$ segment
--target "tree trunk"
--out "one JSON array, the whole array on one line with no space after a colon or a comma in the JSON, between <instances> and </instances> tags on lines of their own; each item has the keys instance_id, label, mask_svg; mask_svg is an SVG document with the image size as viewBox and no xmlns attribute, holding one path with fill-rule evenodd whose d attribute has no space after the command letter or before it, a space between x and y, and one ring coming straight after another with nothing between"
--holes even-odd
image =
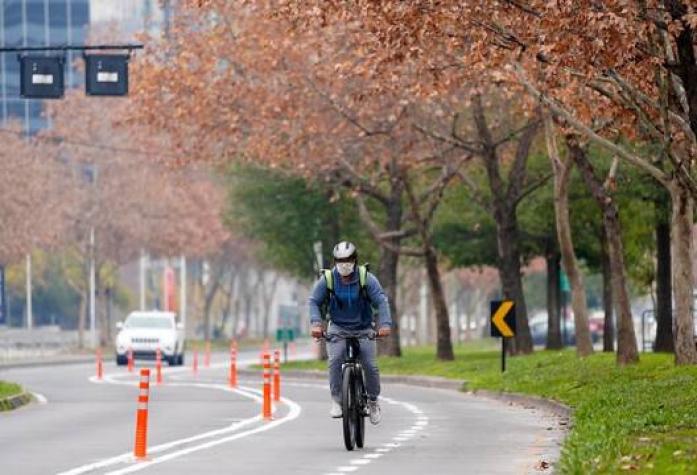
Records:
<instances>
[{"instance_id":1,"label":"tree trunk","mask_svg":"<svg viewBox=\"0 0 697 475\"><path fill-rule=\"evenodd\" d=\"M656 242L656 303L655 316L657 325L654 351L674 353L672 296L671 273L671 242L669 218L669 203L664 200L657 200L656 205L658 214L655 226Z\"/></svg>"},{"instance_id":2,"label":"tree trunk","mask_svg":"<svg viewBox=\"0 0 697 475\"><path fill-rule=\"evenodd\" d=\"M563 267L569 279L572 290L572 307L574 311L575 333L577 354L582 357L587 356L593 353L592 342L588 325L587 308L584 282L575 256L569 218L568 199L568 187L570 179L572 165L567 159L563 163L556 147L556 139L552 126L551 119L548 119L546 130L547 147L554 172L554 199L555 217L559 244Z\"/></svg>"},{"instance_id":3,"label":"tree trunk","mask_svg":"<svg viewBox=\"0 0 697 475\"><path fill-rule=\"evenodd\" d=\"M211 320L210 315L213 302L215 296L217 292L218 284L214 282L213 286L206 294L204 302L204 311L203 309L204 317L204 341L210 341L211 329Z\"/></svg>"},{"instance_id":4,"label":"tree trunk","mask_svg":"<svg viewBox=\"0 0 697 475\"><path fill-rule=\"evenodd\" d=\"M425 243L425 256L424 256L431 293L435 312L437 327L437 358L441 360L453 360L454 356L450 332L450 324L446 301L439 272L436 251L429 243Z\"/></svg>"},{"instance_id":5,"label":"tree trunk","mask_svg":"<svg viewBox=\"0 0 697 475\"><path fill-rule=\"evenodd\" d=\"M608 246L611 267L613 292L617 317L617 333L618 337L617 362L622 365L637 363L639 358L633 320L631 311L629 294L627 290L626 277L619 219L614 201L609 203L604 213L604 222L608 239Z\"/></svg>"},{"instance_id":6,"label":"tree trunk","mask_svg":"<svg viewBox=\"0 0 697 475\"><path fill-rule=\"evenodd\" d=\"M400 335L400 315L396 306L399 253L381 245L381 254L378 269L379 278L387 296L393 323L391 337L387 340L378 343L378 354L388 356L401 356ZM387 208L387 231L400 231L402 223L402 191L401 186L393 186L390 199ZM399 245L399 239L392 239L391 243L396 249Z\"/></svg>"},{"instance_id":7,"label":"tree trunk","mask_svg":"<svg viewBox=\"0 0 697 475\"><path fill-rule=\"evenodd\" d=\"M533 352L533 344L528 321L526 305L523 290L517 219L515 211L508 212L500 206L495 213L499 261L498 267L503 290L504 298L515 301L516 325L515 339L511 349L514 354L528 354Z\"/></svg>"},{"instance_id":8,"label":"tree trunk","mask_svg":"<svg viewBox=\"0 0 697 475\"><path fill-rule=\"evenodd\" d=\"M594 170L585 152L573 137L567 137L567 144L570 153L580 171L584 182L603 212L603 224L607 241L607 250L609 255L612 289L615 310L617 315L617 331L618 339L617 362L622 365L637 363L639 358L627 284L621 228L618 209L615 202L605 189L602 182L595 175Z\"/></svg>"},{"instance_id":9,"label":"tree trunk","mask_svg":"<svg viewBox=\"0 0 697 475\"><path fill-rule=\"evenodd\" d=\"M560 275L559 269L560 263L560 257L557 251L549 248L546 254L547 274L547 304L548 320L546 344L546 349L551 350L561 349L563 347L560 323L560 303L559 299Z\"/></svg>"},{"instance_id":10,"label":"tree trunk","mask_svg":"<svg viewBox=\"0 0 697 475\"><path fill-rule=\"evenodd\" d=\"M601 258L602 266L603 288L604 327L603 334L603 352L614 352L614 332L613 309L613 296L611 279L612 277L610 261L607 245L607 240L604 226L601 235Z\"/></svg>"},{"instance_id":11,"label":"tree trunk","mask_svg":"<svg viewBox=\"0 0 697 475\"><path fill-rule=\"evenodd\" d=\"M693 312L693 271L692 267L693 247L692 227L693 223L693 199L688 190L682 187L677 183L673 183L670 190L672 202L672 219L671 234L673 263L673 284L675 299L675 358L676 364L697 364L697 351L695 347Z\"/></svg>"}]
</instances>

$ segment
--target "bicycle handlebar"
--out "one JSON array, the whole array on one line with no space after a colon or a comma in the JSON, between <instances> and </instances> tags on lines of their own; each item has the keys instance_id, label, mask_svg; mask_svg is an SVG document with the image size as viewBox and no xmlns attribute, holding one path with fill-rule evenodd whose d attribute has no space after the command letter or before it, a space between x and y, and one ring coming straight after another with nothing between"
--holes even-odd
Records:
<instances>
[{"instance_id":1,"label":"bicycle handlebar","mask_svg":"<svg viewBox=\"0 0 697 475\"><path fill-rule=\"evenodd\" d=\"M379 336L378 332L373 330L368 335L359 337L357 336L347 336L336 334L330 336L333 338L344 339L353 338L362 339L364 338L372 341L383 340L385 339L385 337ZM321 340L329 340L327 332L323 331L321 337L315 337L314 339L317 343Z\"/></svg>"}]
</instances>

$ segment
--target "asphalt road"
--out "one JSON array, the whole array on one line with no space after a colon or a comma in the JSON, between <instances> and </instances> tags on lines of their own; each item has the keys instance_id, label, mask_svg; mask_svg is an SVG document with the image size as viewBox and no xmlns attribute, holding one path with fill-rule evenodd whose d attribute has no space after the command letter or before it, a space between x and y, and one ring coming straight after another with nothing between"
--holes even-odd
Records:
<instances>
[{"instance_id":1,"label":"asphalt road","mask_svg":"<svg viewBox=\"0 0 697 475\"><path fill-rule=\"evenodd\" d=\"M275 407L273 422L260 420L261 377L243 377L237 390L228 389L225 355L215 355L211 368L201 368L195 377L189 367L165 368L163 385L151 383L148 442L149 452L146 461L132 460L138 375L107 361L104 380L96 381L93 365L80 364L61 366L8 369L0 371L0 379L16 381L43 400L9 413L0 413L0 470L1 474L100 473L204 474L225 473L260 474L457 474L509 474L540 473L540 462L554 460L558 455L560 434L551 415L452 391L393 384L383 384L383 422L378 426L366 425L366 448L352 452L344 450L340 421L328 418L329 400L327 385L317 380L282 379L283 402ZM251 352L240 354L240 363L256 362L258 356Z\"/></svg>"}]
</instances>

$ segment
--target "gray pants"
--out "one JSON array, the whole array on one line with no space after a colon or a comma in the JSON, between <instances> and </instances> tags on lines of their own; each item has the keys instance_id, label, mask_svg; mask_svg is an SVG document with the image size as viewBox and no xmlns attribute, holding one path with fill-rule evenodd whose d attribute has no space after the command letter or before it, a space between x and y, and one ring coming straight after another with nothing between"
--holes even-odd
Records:
<instances>
[{"instance_id":1,"label":"gray pants","mask_svg":"<svg viewBox=\"0 0 697 475\"><path fill-rule=\"evenodd\" d=\"M344 362L346 353L346 340L337 337L355 336L359 337L360 347L359 360L364 370L366 391L370 400L376 400L380 393L380 383L379 372L376 360L376 343L366 337L375 330L370 329L357 331L346 330L331 323L327 332L327 346L330 390L332 398L340 404L341 402L342 366Z\"/></svg>"}]
</instances>

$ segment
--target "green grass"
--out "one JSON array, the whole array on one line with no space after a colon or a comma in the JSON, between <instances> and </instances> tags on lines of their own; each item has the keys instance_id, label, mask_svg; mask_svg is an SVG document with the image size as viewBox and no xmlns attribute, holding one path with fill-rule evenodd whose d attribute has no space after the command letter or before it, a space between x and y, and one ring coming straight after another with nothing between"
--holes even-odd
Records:
<instances>
[{"instance_id":1,"label":"green grass","mask_svg":"<svg viewBox=\"0 0 697 475\"><path fill-rule=\"evenodd\" d=\"M22 387L14 383L4 382L6 381L0 381L0 399L2 399L22 393Z\"/></svg>"},{"instance_id":2,"label":"green grass","mask_svg":"<svg viewBox=\"0 0 697 475\"><path fill-rule=\"evenodd\" d=\"M456 361L440 362L435 359L433 348L407 348L402 358L380 358L379 365L383 374L422 374L467 380L469 389L500 390L541 396L562 402L574 408L573 428L564 445L559 472L572 474L637 472L642 473L671 474L697 473L697 367L674 367L672 355L642 354L640 365L618 369L612 354L597 354L582 360L571 350L557 352L541 351L529 356L508 359L508 371L502 376L500 372L500 354L492 343L479 342L471 345L456 347ZM287 364L284 368L325 368L325 362L312 361Z\"/></svg>"}]
</instances>

